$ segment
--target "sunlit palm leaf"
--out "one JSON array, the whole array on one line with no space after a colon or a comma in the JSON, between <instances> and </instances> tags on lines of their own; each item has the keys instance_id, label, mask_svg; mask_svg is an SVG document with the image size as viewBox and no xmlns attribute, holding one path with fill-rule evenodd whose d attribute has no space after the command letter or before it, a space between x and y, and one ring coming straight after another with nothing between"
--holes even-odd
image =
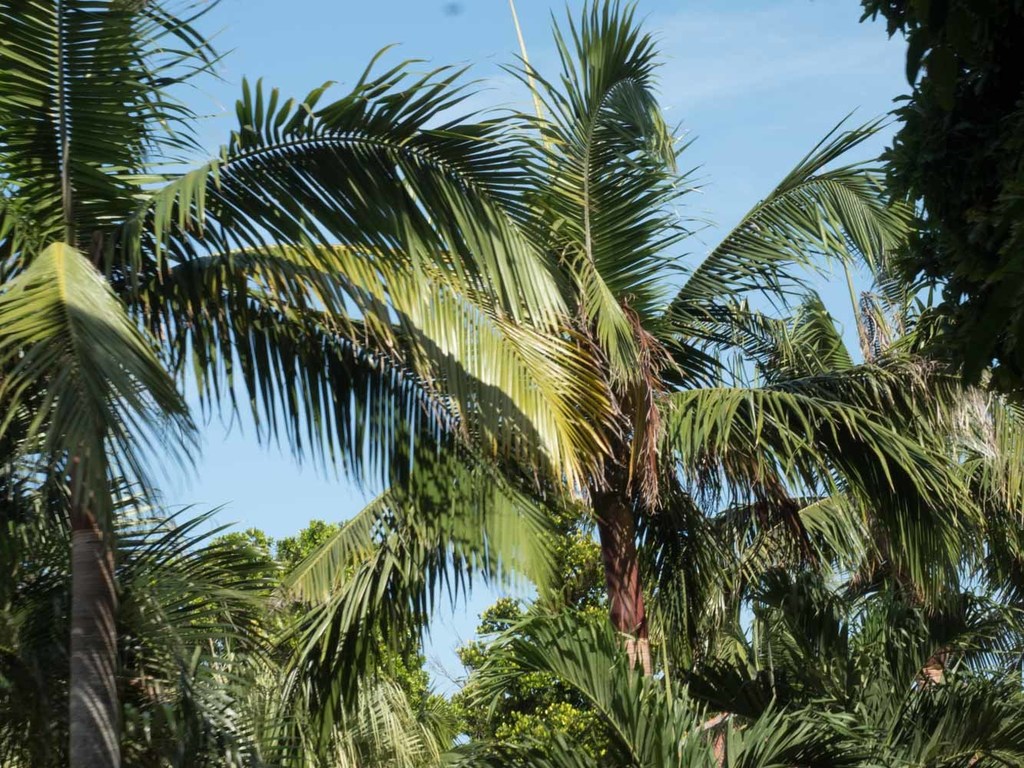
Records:
<instances>
[{"instance_id":1,"label":"sunlit palm leaf","mask_svg":"<svg viewBox=\"0 0 1024 768\"><path fill-rule=\"evenodd\" d=\"M0 430L9 430L26 396L39 394L40 399L28 427L29 437L39 439L39 451L51 462L71 455L105 475L107 445L112 448L116 472L139 481L148 481L147 455L185 462L194 431L185 403L155 354L152 342L132 322L102 276L82 254L67 244L57 243L47 248L16 278L8 282L0 299L0 364L6 372L0 390L3 413Z\"/></svg>"},{"instance_id":2,"label":"sunlit palm leaf","mask_svg":"<svg viewBox=\"0 0 1024 768\"><path fill-rule=\"evenodd\" d=\"M247 87L238 105L239 127L218 158L155 192L126 233L130 250L145 241L143 226L149 220L156 254L183 261L205 252L257 251L283 243L299 246L353 246L368 260L387 260L390 253L402 253L414 265L437 263L439 253L449 253L452 282L479 284L494 292L504 312L549 320L559 312L560 299L546 261L519 230L520 205L512 194L522 177L501 142L504 132L500 123L438 122L466 96L455 84L460 73L442 69L414 79L404 64L373 78L368 70L351 93L327 105L319 104L327 86L314 90L301 103Z\"/></svg>"},{"instance_id":3,"label":"sunlit palm leaf","mask_svg":"<svg viewBox=\"0 0 1024 768\"><path fill-rule=\"evenodd\" d=\"M411 395L405 402L380 403L411 425L424 420L433 435L455 430L487 452L532 461L540 456L571 483L601 444L588 423L600 422L610 407L606 394L585 384L594 363L576 345L524 322L513 323L498 310L489 295L476 289L455 293L437 267L417 271L408 258L393 253L388 264L364 258L360 252L340 247L315 253L284 248L265 254L233 254L187 261L143 286L143 315L172 348L175 366L187 372L190 359L204 399L216 399L226 377L227 393L234 397L237 382L248 395L254 417L272 438L283 431L296 451L330 454L339 447L341 458L356 470L369 457L386 461L397 449L386 441L388 432L369 420L381 411L367 394L379 391L366 377L379 377L381 398L387 390ZM352 432L350 426L366 421L365 430ZM403 439L392 424L391 439ZM224 368L222 360L238 360Z\"/></svg>"},{"instance_id":4,"label":"sunlit palm leaf","mask_svg":"<svg viewBox=\"0 0 1024 768\"><path fill-rule=\"evenodd\" d=\"M708 305L730 301L743 293L762 292L777 295L793 288L793 266L812 266L816 258L854 259L877 263L906 239L910 224L910 210L888 199L879 174L867 165L848 165L830 169L832 163L876 133L878 122L844 131L841 123L821 141L766 198L752 208L692 273L672 301L668 316L684 324L707 311Z\"/></svg>"}]
</instances>

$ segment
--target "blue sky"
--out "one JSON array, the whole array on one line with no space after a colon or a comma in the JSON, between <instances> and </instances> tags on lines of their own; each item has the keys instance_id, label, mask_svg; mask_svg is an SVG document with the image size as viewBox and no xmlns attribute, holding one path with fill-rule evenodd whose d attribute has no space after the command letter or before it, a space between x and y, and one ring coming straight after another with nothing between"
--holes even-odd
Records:
<instances>
[{"instance_id":1,"label":"blue sky","mask_svg":"<svg viewBox=\"0 0 1024 768\"><path fill-rule=\"evenodd\" d=\"M659 40L664 62L660 76L661 99L669 119L695 140L683 159L697 190L686 199L683 214L708 223L679 256L694 260L711 247L719 234L770 189L831 127L853 110L857 123L888 113L894 98L905 92L902 41L889 41L881 24L860 24L859 0L639 0L638 13ZM468 65L481 90L468 103L473 109L529 105L527 94L501 69L518 51L507 0L377 0L368 3L337 0L224 0L200 23L226 55L216 80L208 79L187 97L198 113L210 116L200 133L211 152L228 137L242 77L261 78L287 95L300 96L327 80L337 81L338 96L358 77L377 50L396 43L384 62L424 58L423 69L447 64ZM172 482L166 491L171 506L191 503L202 509L221 505L220 522L259 527L276 537L292 534L313 518L342 521L363 506L364 496L347 482L323 477L311 467L298 467L285 452L255 446L245 423L229 425L215 419L204 431L204 450L195 475ZM492 590L477 590L468 604L443 612L434 622L427 659L441 688L461 671L452 649L473 634L478 612L495 598ZM550 71L554 55L550 41L551 13L564 20L567 4L545 0L518 0L518 9L532 62L541 72ZM826 280L820 289L834 315L851 320L846 288ZM884 135L865 149L862 158L878 152L884 145ZM567 5L574 14L583 4L574 0Z\"/></svg>"}]
</instances>

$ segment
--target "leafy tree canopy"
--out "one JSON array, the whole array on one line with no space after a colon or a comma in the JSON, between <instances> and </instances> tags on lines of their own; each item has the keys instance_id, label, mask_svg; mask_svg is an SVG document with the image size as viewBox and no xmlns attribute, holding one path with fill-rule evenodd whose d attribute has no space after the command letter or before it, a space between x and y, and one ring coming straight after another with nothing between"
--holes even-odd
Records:
<instances>
[{"instance_id":1,"label":"leafy tree canopy","mask_svg":"<svg viewBox=\"0 0 1024 768\"><path fill-rule=\"evenodd\" d=\"M606 620L607 606L598 544L594 536L593 523L578 510L563 509L556 515L558 535L552 547L557 567L549 593L541 596L534 606L526 607L520 600L506 597L498 600L481 614L477 638L458 648L458 656L469 673L465 687L453 699L453 704L460 716L465 733L473 740L509 744L527 741L552 747L559 738L567 738L579 745L590 760L598 761L606 755L608 736L601 721L588 700L549 672L540 671L508 676L509 682L497 706L483 709L476 704L479 670L498 664L513 672L512 663L492 641L499 636L530 642L535 640L524 624L535 610L553 609L571 612L582 620L602 627Z\"/></svg>"},{"instance_id":2,"label":"leafy tree canopy","mask_svg":"<svg viewBox=\"0 0 1024 768\"><path fill-rule=\"evenodd\" d=\"M1020 0L863 0L866 18L884 17L890 34L903 33L908 41L907 77L914 90L895 112L901 124L887 158L893 191L905 193L921 205L921 230L903 258L905 275L943 289L937 315L940 322L935 347L976 381L991 364L994 385L1005 391L1024 391L1024 280L1024 57L1024 3Z\"/></svg>"}]
</instances>

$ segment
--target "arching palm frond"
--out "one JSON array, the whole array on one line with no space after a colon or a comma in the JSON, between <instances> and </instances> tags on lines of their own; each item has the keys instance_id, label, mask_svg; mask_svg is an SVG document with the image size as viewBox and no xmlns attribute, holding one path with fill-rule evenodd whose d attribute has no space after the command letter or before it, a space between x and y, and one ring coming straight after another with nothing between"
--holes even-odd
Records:
<instances>
[{"instance_id":1,"label":"arching palm frond","mask_svg":"<svg viewBox=\"0 0 1024 768\"><path fill-rule=\"evenodd\" d=\"M721 308L708 336L721 347L741 350L745 360L754 365L760 381L770 384L783 380L844 372L854 367L854 361L835 320L818 295L809 293L794 309L790 317L777 317L754 311L745 303Z\"/></svg>"},{"instance_id":2,"label":"arching palm frond","mask_svg":"<svg viewBox=\"0 0 1024 768\"><path fill-rule=\"evenodd\" d=\"M293 663L292 695L309 697L308 706L326 729L344 702L357 694L359 678L387 646L422 631L432 606L445 594L452 602L467 590L475 576L493 580L525 575L543 587L551 576L550 523L546 509L503 479L494 468L470 456L453 451L417 461L407 486L386 490L289 576L285 594L309 607L301 622L290 633L300 646Z\"/></svg>"},{"instance_id":3,"label":"arching palm frond","mask_svg":"<svg viewBox=\"0 0 1024 768\"><path fill-rule=\"evenodd\" d=\"M608 764L652 768L667 766L718 766L859 765L842 730L852 722L840 715L765 710L756 718L742 723L714 718L681 687L640 675L629 664L619 639L609 629L566 616L538 616L528 619L528 631L520 627L503 639L499 638L495 659L503 661L480 669L479 695L483 706L489 697L500 696L508 682L503 676L542 672L550 674L582 695L593 708L612 736ZM580 765L578 749L563 735L554 738L555 749L543 755L531 744L486 746L468 750L464 765L540 765L564 768Z\"/></svg>"},{"instance_id":4,"label":"arching palm frond","mask_svg":"<svg viewBox=\"0 0 1024 768\"><path fill-rule=\"evenodd\" d=\"M661 682L645 677L630 666L620 639L609 626L580 621L568 613L558 616L537 616L526 619L528 626L519 627L517 632L500 639L489 664L477 671L475 690L482 707L508 687L507 677L537 672L548 673L582 695L608 729L612 753L607 756L614 764L636 766L676 766L709 764L710 745L691 732L700 721L700 712L685 699L667 696Z\"/></svg>"},{"instance_id":5,"label":"arching palm frond","mask_svg":"<svg viewBox=\"0 0 1024 768\"><path fill-rule=\"evenodd\" d=\"M436 267L440 254L447 254L446 278L455 286L474 285L492 291L505 314L551 321L562 305L548 264L520 230L521 206L512 193L521 183L521 171L508 157L502 124L444 120L444 113L458 106L467 93L456 85L460 73L445 68L414 79L404 64L375 77L367 71L350 93L324 106L320 103L330 84L317 88L302 100L281 101L278 92L246 87L237 106L239 126L217 158L152 193L125 231L128 256L141 245L151 246L158 260L186 261L200 254L272 251L282 245L303 249L315 260L318 248L353 247L365 261L388 263L391 254L402 253L407 265ZM320 273L330 282L329 268Z\"/></svg>"},{"instance_id":6,"label":"arching palm frond","mask_svg":"<svg viewBox=\"0 0 1024 768\"><path fill-rule=\"evenodd\" d=\"M488 453L530 462L538 458L571 480L582 472L601 443L589 424L601 422L610 407L605 392L585 385L593 364L578 346L526 322L512 323L481 290L453 291L438 268L417 270L409 259L394 253L390 263L375 263L357 251L338 247L312 258L304 251L283 248L270 255L238 254L185 261L145 286L143 314L172 351L172 365L181 373L193 371L208 402L244 391L259 429L273 439L284 433L296 453L343 460L359 479L364 465L385 462L399 450L403 435L416 434L420 422L432 438L451 432ZM318 282L332 282L338 295L325 295L317 289Z\"/></svg>"},{"instance_id":7,"label":"arching palm frond","mask_svg":"<svg viewBox=\"0 0 1024 768\"><path fill-rule=\"evenodd\" d=\"M138 329L94 266L79 252L67 244L55 243L36 257L27 269L6 284L0 303L0 365L7 372L0 388L0 402L4 402L0 434L6 434L29 396L39 397L27 428L30 452L40 452L49 463L76 456L77 478L106 487L108 452L114 461L114 471L152 489L146 462L158 452L165 458L185 462L194 429L184 401L160 363L151 340Z\"/></svg>"},{"instance_id":8,"label":"arching palm frond","mask_svg":"<svg viewBox=\"0 0 1024 768\"><path fill-rule=\"evenodd\" d=\"M724 488L738 495L784 502L793 495L849 494L862 507L873 510L888 533L892 557L899 558L908 578L933 595L947 575L956 572L963 552L962 534L967 530L964 514L972 509L961 478L934 435L922 445L920 435L908 436L885 415L884 404L870 388L880 382L865 371L867 378L845 377L846 397L836 397L813 379L792 381L765 388L713 388L673 394L668 399L671 408L666 417L666 449L676 457L686 476L705 491Z\"/></svg>"},{"instance_id":9,"label":"arching palm frond","mask_svg":"<svg viewBox=\"0 0 1024 768\"><path fill-rule=\"evenodd\" d=\"M666 251L683 233L667 208L680 194L675 177L676 144L654 96L656 57L652 37L641 32L633 20L633 11L608 2L592 4L578 24L570 20L568 38L555 28L555 41L562 67L561 77L550 82L531 70L527 73L540 85L540 96L553 117L535 122L538 132L530 141L537 156L537 174L531 200L542 230L537 236L560 261L575 285L572 308L595 333L616 377L633 378L638 350L634 324L650 325L664 299L657 281L668 267Z\"/></svg>"},{"instance_id":10,"label":"arching palm frond","mask_svg":"<svg viewBox=\"0 0 1024 768\"><path fill-rule=\"evenodd\" d=\"M793 266L812 266L816 258L863 259L876 264L905 240L910 228L910 209L887 198L880 175L871 166L849 165L831 169L829 165L875 134L880 124L876 122L845 131L840 123L793 169L767 197L754 206L694 270L673 300L667 314L685 326L691 317L700 317L709 305L726 302L748 292L764 292L778 297L794 286Z\"/></svg>"}]
</instances>

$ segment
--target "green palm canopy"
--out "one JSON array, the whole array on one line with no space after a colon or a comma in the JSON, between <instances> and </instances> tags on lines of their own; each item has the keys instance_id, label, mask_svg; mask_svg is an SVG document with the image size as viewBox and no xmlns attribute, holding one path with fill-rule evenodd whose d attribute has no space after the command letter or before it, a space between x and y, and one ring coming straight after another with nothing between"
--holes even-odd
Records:
<instances>
[{"instance_id":1,"label":"green palm canopy","mask_svg":"<svg viewBox=\"0 0 1024 768\"><path fill-rule=\"evenodd\" d=\"M297 455L345 466L357 480L401 484L422 455L460 449L480 458L533 464L571 481L585 472L599 439L590 427L609 406L603 393L581 386L590 356L558 332L565 307L546 255L523 228L522 168L510 159L506 124L452 118L466 94L454 69L416 74L412 64L367 71L350 92L331 96L329 85L293 100L258 84L242 88L236 129L213 158L201 158L195 116L179 98L184 85L213 68L219 58L196 26L208 3L105 0L24 1L0 3L0 258L4 281L0 304L0 440L7 465L42 485L69 483L73 546L71 753L74 765L119 765L115 676L115 603L112 486L122 479L151 496L159 476L195 460L195 421L180 393L187 377L197 382L201 408L248 412L261 440L284 440ZM590 409L594 418L581 422L574 414Z\"/></svg>"}]
</instances>

